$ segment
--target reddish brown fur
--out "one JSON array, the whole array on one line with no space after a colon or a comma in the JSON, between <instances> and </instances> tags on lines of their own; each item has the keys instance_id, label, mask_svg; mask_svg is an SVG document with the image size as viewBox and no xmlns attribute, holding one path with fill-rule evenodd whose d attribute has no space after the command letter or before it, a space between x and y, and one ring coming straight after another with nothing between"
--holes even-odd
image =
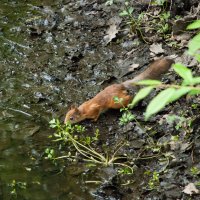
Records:
<instances>
[{"instance_id":1,"label":"reddish brown fur","mask_svg":"<svg viewBox=\"0 0 200 200\"><path fill-rule=\"evenodd\" d=\"M112 85L107 87L93 98L88 101L85 102L77 108L74 108L70 110L67 114L65 120L65 124L68 120L72 122L70 123L76 123L81 121L85 119L92 119L95 121L97 120L100 114L108 110L109 109L119 109L123 106L121 105L127 106L130 102L132 98L127 92L125 87L121 84L114 84ZM115 103L113 98L115 97L115 96L123 99L122 104L118 103ZM70 119L71 116L71 120Z\"/></svg>"},{"instance_id":2,"label":"reddish brown fur","mask_svg":"<svg viewBox=\"0 0 200 200\"><path fill-rule=\"evenodd\" d=\"M126 81L120 84L114 84L105 88L103 91L99 92L96 96L80 105L78 108L72 108L66 115L64 123L65 122L69 121L72 123L76 123L82 121L86 119L92 119L95 121L98 119L99 115L109 109L119 109L129 104L133 97L128 94L127 89L131 87L133 83L141 80L148 79L159 79L162 74L167 72L173 62L172 60L168 59L161 59L156 61L155 61L143 72L134 78L134 79ZM122 98L123 99L122 104L114 102L114 97Z\"/></svg>"}]
</instances>

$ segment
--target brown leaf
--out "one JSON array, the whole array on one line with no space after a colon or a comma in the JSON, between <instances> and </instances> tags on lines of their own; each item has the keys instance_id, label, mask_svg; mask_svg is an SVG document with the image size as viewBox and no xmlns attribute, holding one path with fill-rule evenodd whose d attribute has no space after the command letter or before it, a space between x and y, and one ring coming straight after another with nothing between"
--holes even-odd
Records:
<instances>
[{"instance_id":1,"label":"brown leaf","mask_svg":"<svg viewBox=\"0 0 200 200\"><path fill-rule=\"evenodd\" d=\"M132 63L134 64L130 65L128 70L129 72L133 72L135 69L139 67L139 64Z\"/></svg>"},{"instance_id":2,"label":"brown leaf","mask_svg":"<svg viewBox=\"0 0 200 200\"><path fill-rule=\"evenodd\" d=\"M199 192L199 191L194 184L195 183L190 183L186 186L185 187L183 191L186 195L187 194L191 195L195 193L198 194Z\"/></svg>"},{"instance_id":3,"label":"brown leaf","mask_svg":"<svg viewBox=\"0 0 200 200\"><path fill-rule=\"evenodd\" d=\"M113 40L111 39L114 39L115 38L117 33L118 33L119 30L118 30L116 25L114 24L110 25L110 26L107 31L107 35L105 37L104 35L104 40L106 44L107 44Z\"/></svg>"},{"instance_id":4,"label":"brown leaf","mask_svg":"<svg viewBox=\"0 0 200 200\"><path fill-rule=\"evenodd\" d=\"M155 43L150 46L150 51L155 54L159 54L164 53L164 49L162 48L162 44L157 44Z\"/></svg>"},{"instance_id":5,"label":"brown leaf","mask_svg":"<svg viewBox=\"0 0 200 200\"><path fill-rule=\"evenodd\" d=\"M104 37L105 44L107 44L113 40L111 39L114 39L119 30L118 27L121 22L121 18L117 17L114 17L110 19L107 24L109 25L109 27L106 32L106 35Z\"/></svg>"}]
</instances>

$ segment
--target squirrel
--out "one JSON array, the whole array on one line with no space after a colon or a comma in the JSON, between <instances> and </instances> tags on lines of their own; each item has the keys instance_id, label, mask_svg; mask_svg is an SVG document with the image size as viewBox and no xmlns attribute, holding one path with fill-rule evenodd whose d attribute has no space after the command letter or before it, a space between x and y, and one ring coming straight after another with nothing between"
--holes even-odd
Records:
<instances>
[{"instance_id":1,"label":"squirrel","mask_svg":"<svg viewBox=\"0 0 200 200\"><path fill-rule=\"evenodd\" d=\"M166 73L174 62L173 60L166 58L162 58L155 61L144 71L131 80L128 80L124 82L117 84L113 84L107 87L96 95L96 96L80 105L79 107L71 107L71 108L67 113L65 117L64 123L67 123L68 121L72 124L77 123L86 119L92 119L93 121L97 121L101 113L105 112L109 109L119 109L123 107L123 106L127 106L132 100L133 99L133 95L129 94L128 90L132 88L134 83L142 80L149 79L159 80L160 79L162 74ZM122 102L118 103L114 102L114 97L119 97L117 98L122 99Z\"/></svg>"}]
</instances>

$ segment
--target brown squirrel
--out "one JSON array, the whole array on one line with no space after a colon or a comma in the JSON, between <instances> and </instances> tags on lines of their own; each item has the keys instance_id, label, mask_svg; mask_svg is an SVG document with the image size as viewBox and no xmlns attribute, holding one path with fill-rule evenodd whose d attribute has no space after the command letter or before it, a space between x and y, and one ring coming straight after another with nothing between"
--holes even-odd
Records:
<instances>
[{"instance_id":1,"label":"brown squirrel","mask_svg":"<svg viewBox=\"0 0 200 200\"><path fill-rule=\"evenodd\" d=\"M96 95L96 96L80 105L79 107L72 107L67 113L64 122L65 123L68 121L72 124L82 121L86 119L92 119L96 122L101 113L105 112L109 109L119 109L129 104L133 98L133 96L128 93L128 89L132 89L130 88L133 87L133 83L146 79L160 79L162 74L166 73L174 62L173 60L165 58L161 58L161 59L155 61L143 72L131 80L128 80L119 84L114 84L107 87ZM112 98L117 97L123 99L121 103L115 103L114 99Z\"/></svg>"}]
</instances>

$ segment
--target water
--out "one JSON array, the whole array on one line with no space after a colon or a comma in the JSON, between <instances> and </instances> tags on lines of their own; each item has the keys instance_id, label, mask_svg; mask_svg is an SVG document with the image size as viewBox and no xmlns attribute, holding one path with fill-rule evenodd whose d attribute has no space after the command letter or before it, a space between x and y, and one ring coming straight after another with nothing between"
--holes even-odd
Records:
<instances>
[{"instance_id":1,"label":"water","mask_svg":"<svg viewBox=\"0 0 200 200\"><path fill-rule=\"evenodd\" d=\"M67 166L67 162L59 167L44 159L44 150L52 144L48 137L52 132L48 126L48 121L54 116L59 115L55 111L63 107L63 101L64 97L60 94L63 88L58 86L54 72L62 74L58 69L53 67L58 66L62 63L63 55L62 48L58 51L56 45L52 43L52 33L48 31L48 27L54 26L55 19L52 17L54 9L59 9L61 1L43 1L39 0L35 1L18 0L14 1L2 0L0 11L0 115L0 199L6 200L11 199L49 200L62 199L92 199L91 191L84 183L84 174L81 166L75 166L71 169L63 166ZM81 171L74 175L74 168ZM41 26L35 27L38 23L43 23ZM51 6L44 9L42 6ZM44 32L40 35L40 31Z\"/></svg>"}]
</instances>

